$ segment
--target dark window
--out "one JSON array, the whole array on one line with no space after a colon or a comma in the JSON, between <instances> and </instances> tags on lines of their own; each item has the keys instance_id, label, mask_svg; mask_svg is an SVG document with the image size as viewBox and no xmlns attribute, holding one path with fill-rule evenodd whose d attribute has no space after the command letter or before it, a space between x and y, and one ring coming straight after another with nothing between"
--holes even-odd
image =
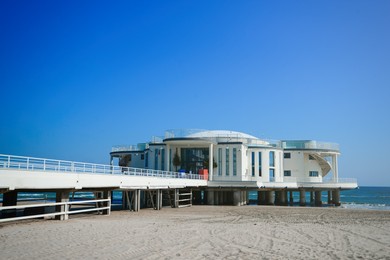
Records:
<instances>
[{"instance_id":1,"label":"dark window","mask_svg":"<svg viewBox=\"0 0 390 260\"><path fill-rule=\"evenodd\" d=\"M141 160L144 160L144 154L141 154Z\"/></svg>"},{"instance_id":2,"label":"dark window","mask_svg":"<svg viewBox=\"0 0 390 260\"><path fill-rule=\"evenodd\" d=\"M284 153L284 158L286 159L290 159L291 157L291 153Z\"/></svg>"},{"instance_id":3,"label":"dark window","mask_svg":"<svg viewBox=\"0 0 390 260\"><path fill-rule=\"evenodd\" d=\"M318 177L319 175L318 171L309 171L309 177Z\"/></svg>"},{"instance_id":4,"label":"dark window","mask_svg":"<svg viewBox=\"0 0 390 260\"><path fill-rule=\"evenodd\" d=\"M291 170L285 170L284 172L284 176L288 176L287 177L291 176Z\"/></svg>"}]
</instances>

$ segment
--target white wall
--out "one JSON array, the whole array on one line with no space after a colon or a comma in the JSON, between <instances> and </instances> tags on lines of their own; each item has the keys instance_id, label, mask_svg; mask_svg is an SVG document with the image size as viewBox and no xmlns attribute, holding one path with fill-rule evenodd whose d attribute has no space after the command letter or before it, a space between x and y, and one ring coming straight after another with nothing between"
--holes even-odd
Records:
<instances>
[{"instance_id":1,"label":"white wall","mask_svg":"<svg viewBox=\"0 0 390 260\"><path fill-rule=\"evenodd\" d=\"M317 161L315 160L309 160L309 153L302 151L285 151L285 153L291 153L291 159L283 159L284 170L291 170L291 177L297 178L302 180L309 181L317 182L322 180L322 171ZM309 171L318 171L320 177L309 177Z\"/></svg>"}]
</instances>

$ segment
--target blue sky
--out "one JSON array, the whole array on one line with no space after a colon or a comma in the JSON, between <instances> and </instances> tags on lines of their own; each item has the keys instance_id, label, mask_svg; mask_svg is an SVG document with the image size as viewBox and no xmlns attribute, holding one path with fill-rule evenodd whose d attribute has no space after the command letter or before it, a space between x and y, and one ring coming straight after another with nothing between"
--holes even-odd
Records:
<instances>
[{"instance_id":1,"label":"blue sky","mask_svg":"<svg viewBox=\"0 0 390 260\"><path fill-rule=\"evenodd\" d=\"M109 163L109 153L113 145L135 143L149 141L152 135L163 135L165 130L178 128L225 129L245 132L262 138L277 139L310 139L340 143L342 155L339 160L340 177L357 177L360 185L375 185L390 186L390 167L387 163L390 127L390 1L128 1L109 3L105 1L0 1L0 84L1 88L0 153L103 163Z\"/></svg>"}]
</instances>

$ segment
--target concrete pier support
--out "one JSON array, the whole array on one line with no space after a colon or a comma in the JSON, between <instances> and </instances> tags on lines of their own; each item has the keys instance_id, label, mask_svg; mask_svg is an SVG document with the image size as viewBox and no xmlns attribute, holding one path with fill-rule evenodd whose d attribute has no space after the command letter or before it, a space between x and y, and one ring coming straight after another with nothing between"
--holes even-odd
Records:
<instances>
[{"instance_id":1,"label":"concrete pier support","mask_svg":"<svg viewBox=\"0 0 390 260\"><path fill-rule=\"evenodd\" d=\"M314 202L314 191L310 191L310 204L313 204Z\"/></svg>"},{"instance_id":2,"label":"concrete pier support","mask_svg":"<svg viewBox=\"0 0 390 260\"><path fill-rule=\"evenodd\" d=\"M10 191L3 194L3 206L16 206L17 204L17 191Z\"/></svg>"},{"instance_id":3,"label":"concrete pier support","mask_svg":"<svg viewBox=\"0 0 390 260\"><path fill-rule=\"evenodd\" d=\"M162 191L163 190L159 189L157 190L156 191L156 202L155 209L157 210L161 210L162 208Z\"/></svg>"},{"instance_id":4,"label":"concrete pier support","mask_svg":"<svg viewBox=\"0 0 390 260\"><path fill-rule=\"evenodd\" d=\"M207 204L210 205L214 205L214 191L207 191Z\"/></svg>"},{"instance_id":5,"label":"concrete pier support","mask_svg":"<svg viewBox=\"0 0 390 260\"><path fill-rule=\"evenodd\" d=\"M315 191L315 206L321 206L322 204L321 195L321 191Z\"/></svg>"},{"instance_id":6,"label":"concrete pier support","mask_svg":"<svg viewBox=\"0 0 390 260\"><path fill-rule=\"evenodd\" d=\"M219 199L220 197L220 191L214 191L214 205L220 205Z\"/></svg>"},{"instance_id":7,"label":"concrete pier support","mask_svg":"<svg viewBox=\"0 0 390 260\"><path fill-rule=\"evenodd\" d=\"M241 191L234 191L233 194L233 205L236 206L241 206Z\"/></svg>"},{"instance_id":8,"label":"concrete pier support","mask_svg":"<svg viewBox=\"0 0 390 260\"><path fill-rule=\"evenodd\" d=\"M340 191L338 190L333 190L332 193L332 202L333 202L335 206L339 206L341 205L340 202Z\"/></svg>"},{"instance_id":9,"label":"concrete pier support","mask_svg":"<svg viewBox=\"0 0 390 260\"><path fill-rule=\"evenodd\" d=\"M291 205L291 207L294 203L293 195L293 191L290 191L289 194L289 205Z\"/></svg>"},{"instance_id":10,"label":"concrete pier support","mask_svg":"<svg viewBox=\"0 0 390 260\"><path fill-rule=\"evenodd\" d=\"M279 205L287 205L287 192L284 190L280 191L279 192Z\"/></svg>"},{"instance_id":11,"label":"concrete pier support","mask_svg":"<svg viewBox=\"0 0 390 260\"><path fill-rule=\"evenodd\" d=\"M306 206L306 193L304 189L300 189L299 191L300 197L300 206Z\"/></svg>"},{"instance_id":12,"label":"concrete pier support","mask_svg":"<svg viewBox=\"0 0 390 260\"><path fill-rule=\"evenodd\" d=\"M332 204L332 195L331 191L329 191L327 192L328 196L327 203L330 204Z\"/></svg>"},{"instance_id":13,"label":"concrete pier support","mask_svg":"<svg viewBox=\"0 0 390 260\"><path fill-rule=\"evenodd\" d=\"M259 191L257 192L258 196L257 204L260 205L265 205L265 192L263 191Z\"/></svg>"},{"instance_id":14,"label":"concrete pier support","mask_svg":"<svg viewBox=\"0 0 390 260\"><path fill-rule=\"evenodd\" d=\"M56 202L68 202L69 200L69 191L57 191L56 194ZM57 206L56 207L56 212L67 212L68 210L67 206L65 205L59 205ZM62 215L59 215L55 217L58 220L66 220L68 219L68 215L66 214Z\"/></svg>"},{"instance_id":15,"label":"concrete pier support","mask_svg":"<svg viewBox=\"0 0 390 260\"><path fill-rule=\"evenodd\" d=\"M265 204L268 205L274 205L275 198L274 193L273 191L265 191Z\"/></svg>"},{"instance_id":16,"label":"concrete pier support","mask_svg":"<svg viewBox=\"0 0 390 260\"><path fill-rule=\"evenodd\" d=\"M3 194L3 206L16 206L17 204L17 191L10 191ZM15 209L11 210L3 211L1 214L6 217L16 217L16 210Z\"/></svg>"},{"instance_id":17,"label":"concrete pier support","mask_svg":"<svg viewBox=\"0 0 390 260\"><path fill-rule=\"evenodd\" d=\"M141 196L141 191L139 190L134 190L133 193L133 209L131 210L135 210L133 211L138 212L140 210L141 200L140 202Z\"/></svg>"}]
</instances>

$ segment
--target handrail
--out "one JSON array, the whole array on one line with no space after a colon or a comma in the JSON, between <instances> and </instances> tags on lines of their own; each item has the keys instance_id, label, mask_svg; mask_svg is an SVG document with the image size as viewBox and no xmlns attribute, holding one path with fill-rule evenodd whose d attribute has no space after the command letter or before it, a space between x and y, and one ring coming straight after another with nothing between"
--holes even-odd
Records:
<instances>
[{"instance_id":1,"label":"handrail","mask_svg":"<svg viewBox=\"0 0 390 260\"><path fill-rule=\"evenodd\" d=\"M185 174L177 172L165 171L140 168L116 166L110 165L86 163L82 162L68 161L40 158L17 156L0 154L0 168L34 171L57 172L85 173L102 174L112 174L123 175L144 176L166 178L173 178L196 179L203 179L203 175L193 174Z\"/></svg>"},{"instance_id":2,"label":"handrail","mask_svg":"<svg viewBox=\"0 0 390 260\"><path fill-rule=\"evenodd\" d=\"M66 215L81 213L94 211L109 210L111 209L111 199L97 199L95 200L77 201L59 202L53 203L37 204L33 204L14 206L8 206L0 207L0 212L4 210L10 210L15 209L40 207L59 206L64 206L64 209L59 212L40 214L26 216L16 217L4 218L0 219L0 223L20 220L31 219L52 216L50 217L63 215L68 216ZM74 210L69 210L69 205L76 204L89 204L97 202L104 202L105 206L84 209Z\"/></svg>"}]
</instances>

